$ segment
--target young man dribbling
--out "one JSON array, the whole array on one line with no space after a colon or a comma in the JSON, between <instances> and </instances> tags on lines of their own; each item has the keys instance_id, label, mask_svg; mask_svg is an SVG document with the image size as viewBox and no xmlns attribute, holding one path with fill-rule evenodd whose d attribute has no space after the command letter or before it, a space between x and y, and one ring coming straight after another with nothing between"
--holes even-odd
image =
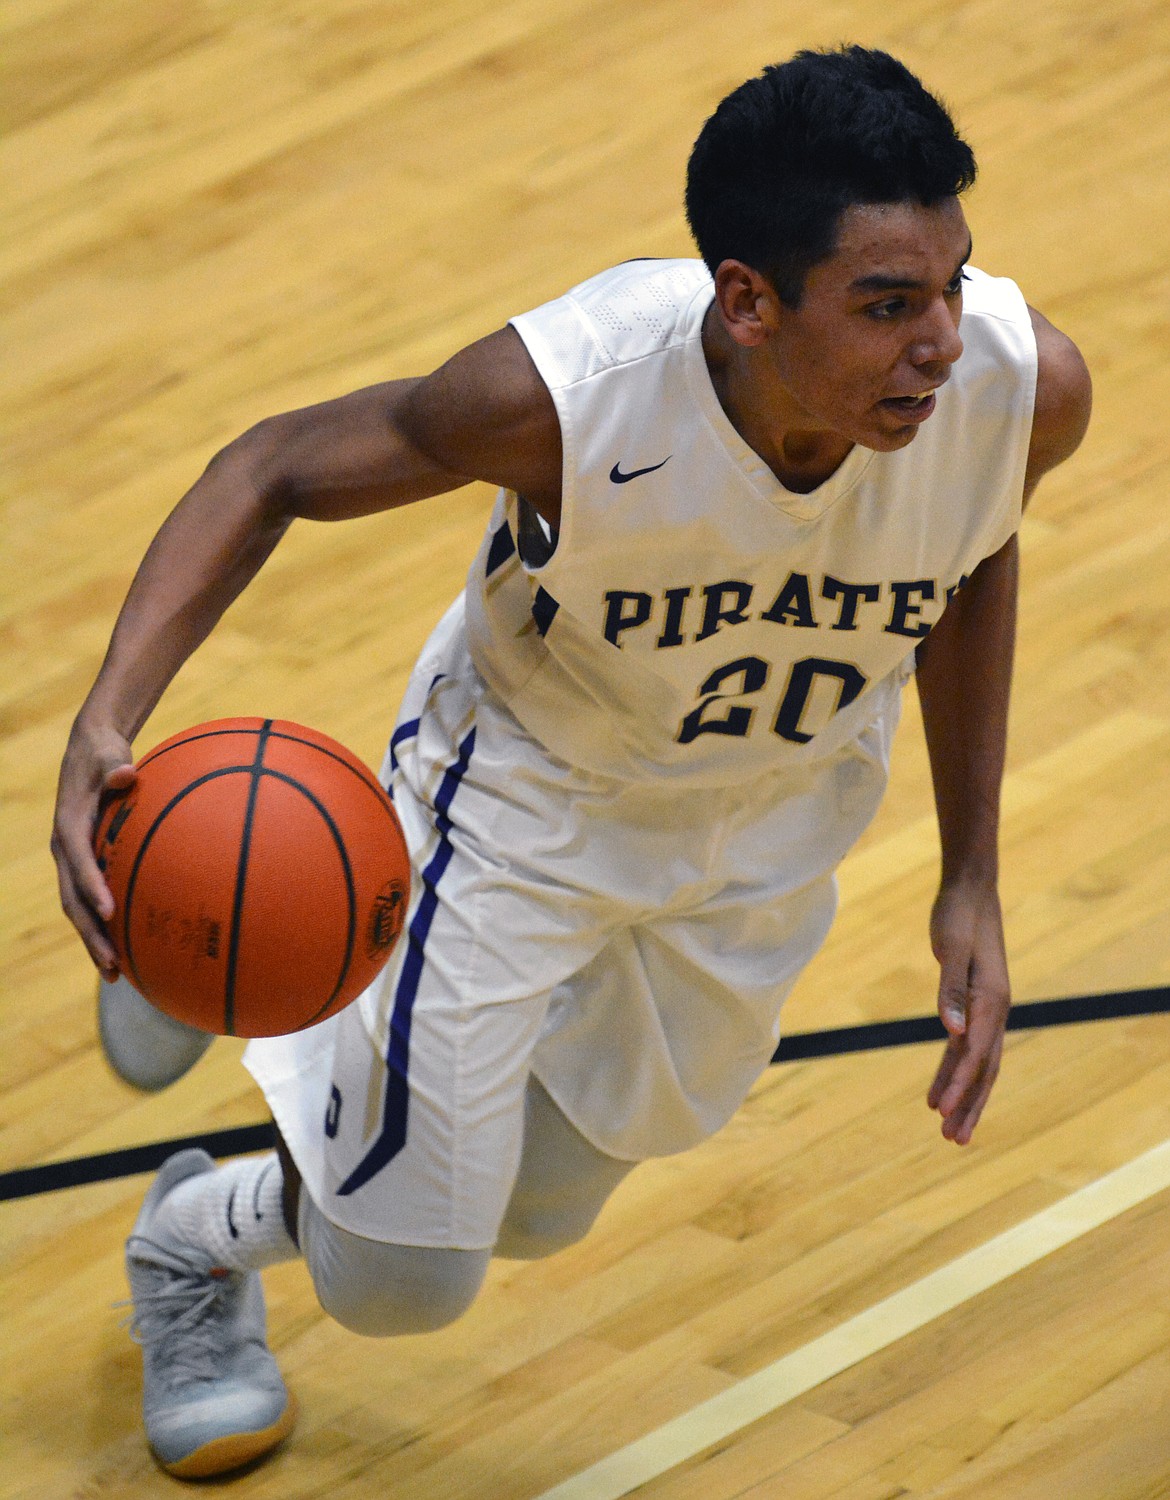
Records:
<instances>
[{"instance_id":1,"label":"young man dribbling","mask_svg":"<svg viewBox=\"0 0 1170 1500\"><path fill-rule=\"evenodd\" d=\"M460 352L428 378L396 381L262 423L225 449L166 521L139 571L64 759L54 841L65 907L107 978L115 969L102 924L112 909L88 842L101 791L129 781L130 742L176 672L296 518L341 519L407 504L483 478L501 492L466 587L426 645L407 691L385 764L416 872L406 935L383 977L343 1015L307 1032L251 1044L245 1061L265 1091L282 1137L280 1153L218 1167L199 1151L172 1157L149 1192L126 1252L145 1364L146 1427L155 1456L174 1474L220 1473L271 1448L292 1427L292 1403L266 1346L259 1269L302 1253L324 1309L366 1335L422 1331L454 1319L475 1297L491 1255L542 1256L582 1236L617 1183L641 1159L685 1150L725 1124L774 1053L783 998L824 939L835 909L834 869L878 807L903 683L918 676L943 848L931 929L949 1044L928 1095L949 1140L968 1142L996 1077L1009 1003L996 856L1023 502L1044 474L1076 449L1089 419L1089 378L1078 353L1008 282L973 271L961 198L975 163L940 104L888 55L848 48L798 56L736 89L703 128L688 170L687 211L704 261L630 261ZM112 989L102 1034L120 1026Z\"/></svg>"}]
</instances>

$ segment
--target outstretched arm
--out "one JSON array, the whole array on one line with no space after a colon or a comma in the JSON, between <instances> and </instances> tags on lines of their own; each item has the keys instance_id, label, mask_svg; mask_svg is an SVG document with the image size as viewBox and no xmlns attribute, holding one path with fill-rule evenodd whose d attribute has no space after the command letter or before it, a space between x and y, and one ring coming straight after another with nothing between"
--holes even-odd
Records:
<instances>
[{"instance_id":1,"label":"outstretched arm","mask_svg":"<svg viewBox=\"0 0 1170 1500\"><path fill-rule=\"evenodd\" d=\"M998 1073L1011 999L998 890L998 826L1015 632L1019 555L1014 536L999 552L984 560L918 650L917 678L932 772L942 851L941 881L931 918L931 942L940 965L939 1012L950 1038L928 1096L928 1104L943 1116L943 1136L964 1145L971 1139ZM1038 314L1033 312L1039 359L1036 405L1025 486L1025 503L1042 476L1076 450L1087 427L1091 401L1090 376L1075 346Z\"/></svg>"},{"instance_id":2,"label":"outstretched arm","mask_svg":"<svg viewBox=\"0 0 1170 1500\"><path fill-rule=\"evenodd\" d=\"M390 509L460 487L476 477L520 490L555 524L560 482L560 435L553 403L515 330L504 329L461 352L431 376L370 387L333 401L265 420L222 451L162 524L133 580L96 682L74 722L61 769L52 843L63 906L95 962L109 977L116 973L114 953L101 924L112 914L113 902L91 850L92 829L102 794L133 782L130 744L175 674L257 572L294 519L338 520Z\"/></svg>"}]
</instances>

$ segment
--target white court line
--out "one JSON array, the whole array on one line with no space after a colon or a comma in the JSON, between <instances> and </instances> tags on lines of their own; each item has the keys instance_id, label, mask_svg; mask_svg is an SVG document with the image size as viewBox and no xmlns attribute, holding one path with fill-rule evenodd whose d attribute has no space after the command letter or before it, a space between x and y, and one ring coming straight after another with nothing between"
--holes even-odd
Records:
<instances>
[{"instance_id":1,"label":"white court line","mask_svg":"<svg viewBox=\"0 0 1170 1500\"><path fill-rule=\"evenodd\" d=\"M1165 1142L861 1313L829 1332L544 1493L537 1500L616 1500L746 1426L1170 1186L1170 1141Z\"/></svg>"}]
</instances>

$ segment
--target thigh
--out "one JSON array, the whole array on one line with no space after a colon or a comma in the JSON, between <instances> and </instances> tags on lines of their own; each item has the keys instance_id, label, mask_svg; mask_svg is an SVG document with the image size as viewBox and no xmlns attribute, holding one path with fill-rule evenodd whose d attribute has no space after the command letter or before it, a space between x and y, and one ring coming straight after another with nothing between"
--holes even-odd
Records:
<instances>
[{"instance_id":1,"label":"thigh","mask_svg":"<svg viewBox=\"0 0 1170 1500\"><path fill-rule=\"evenodd\" d=\"M799 975L821 946L836 911L835 867L876 811L886 780L889 727L883 721L825 763L707 797L712 829L706 882L612 935L604 949L555 990L532 1067L562 1111L597 1148L620 1158L637 1159L687 1150L729 1120L775 1052L783 1003Z\"/></svg>"},{"instance_id":2,"label":"thigh","mask_svg":"<svg viewBox=\"0 0 1170 1500\"><path fill-rule=\"evenodd\" d=\"M395 1050L401 1034L392 1031L388 1049L368 1032L359 1013L338 1034L333 1060L329 1098L321 1126L321 1168L313 1193L325 1213L336 1223L361 1235L400 1244L475 1249L493 1246L520 1160L524 1125L524 1097L531 1056L545 1012L546 998L485 1005L470 1003L424 980L411 1020L409 1047Z\"/></svg>"},{"instance_id":3,"label":"thigh","mask_svg":"<svg viewBox=\"0 0 1170 1500\"><path fill-rule=\"evenodd\" d=\"M526 1090L522 1155L495 1251L506 1258L528 1259L547 1255L582 1238L592 1225L607 1199L636 1163L613 1157L597 1149L573 1126L536 1078L530 1076Z\"/></svg>"},{"instance_id":4,"label":"thigh","mask_svg":"<svg viewBox=\"0 0 1170 1500\"><path fill-rule=\"evenodd\" d=\"M761 904L741 901L737 892L684 914L663 916L616 935L595 959L554 992L543 1034L533 1057L533 1070L567 1118L600 1152L630 1160L673 1154L693 1147L727 1123L769 1061L778 1042L778 1019L785 997L827 933L835 908L835 883L830 875Z\"/></svg>"}]
</instances>

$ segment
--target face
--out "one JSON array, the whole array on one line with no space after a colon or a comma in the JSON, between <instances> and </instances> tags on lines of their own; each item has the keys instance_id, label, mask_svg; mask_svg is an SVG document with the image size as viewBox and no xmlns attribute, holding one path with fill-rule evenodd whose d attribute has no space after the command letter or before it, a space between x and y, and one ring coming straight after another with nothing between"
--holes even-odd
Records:
<instances>
[{"instance_id":1,"label":"face","mask_svg":"<svg viewBox=\"0 0 1170 1500\"><path fill-rule=\"evenodd\" d=\"M963 267L971 251L970 235L957 197L928 208L912 203L852 206L843 213L835 252L809 271L800 308L787 308L776 299L763 315L765 330L758 346L780 407L788 406L787 426L827 433L878 451L893 451L909 444L936 407L933 392L946 381L963 348L958 332L961 313Z\"/></svg>"}]
</instances>

